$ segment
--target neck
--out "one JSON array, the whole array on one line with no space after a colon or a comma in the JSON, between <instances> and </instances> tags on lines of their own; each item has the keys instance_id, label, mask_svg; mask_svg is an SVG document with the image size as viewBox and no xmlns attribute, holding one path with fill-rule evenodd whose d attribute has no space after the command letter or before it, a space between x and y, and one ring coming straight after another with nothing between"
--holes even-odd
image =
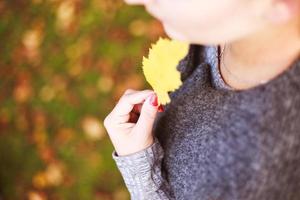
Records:
<instances>
[{"instance_id":1,"label":"neck","mask_svg":"<svg viewBox=\"0 0 300 200\"><path fill-rule=\"evenodd\" d=\"M300 28L299 18L297 18L284 25L273 27L261 31L246 38L229 43L226 44L225 49L220 67L221 73L225 81L231 86L236 89L247 89L257 85L260 81L267 81L275 77L284 71L298 58L300 50L300 33L299 26ZM245 82L238 81L236 78L232 77L233 73L240 80L245 80ZM225 66L232 74L230 74L224 70ZM222 50L225 45L220 45ZM253 84L249 84L249 82L253 82Z\"/></svg>"}]
</instances>

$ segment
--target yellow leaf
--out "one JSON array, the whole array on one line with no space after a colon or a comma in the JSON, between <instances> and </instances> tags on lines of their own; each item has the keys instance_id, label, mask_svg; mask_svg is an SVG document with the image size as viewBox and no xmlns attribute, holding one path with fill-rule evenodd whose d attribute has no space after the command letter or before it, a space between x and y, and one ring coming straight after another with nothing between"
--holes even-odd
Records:
<instances>
[{"instance_id":1,"label":"yellow leaf","mask_svg":"<svg viewBox=\"0 0 300 200\"><path fill-rule=\"evenodd\" d=\"M188 51L188 44L180 41L159 38L156 44L152 44L152 50L150 47L148 58L143 57L142 67L144 75L146 79L156 93L158 97L158 104L166 104L170 102L170 98L169 97L168 92L174 91L179 88L182 83L180 76L180 72L176 68L180 60L181 60L187 55Z\"/></svg>"}]
</instances>

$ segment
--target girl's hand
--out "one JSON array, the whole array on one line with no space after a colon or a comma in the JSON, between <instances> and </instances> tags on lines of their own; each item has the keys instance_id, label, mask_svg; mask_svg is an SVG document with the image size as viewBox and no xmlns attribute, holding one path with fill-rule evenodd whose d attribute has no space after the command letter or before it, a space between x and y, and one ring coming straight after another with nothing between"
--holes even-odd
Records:
<instances>
[{"instance_id":1,"label":"girl's hand","mask_svg":"<svg viewBox=\"0 0 300 200\"><path fill-rule=\"evenodd\" d=\"M136 91L137 90L127 89L116 105L112 111L104 120L104 125L107 131L115 149L117 154L120 156L128 155L139 151L145 149L151 145L152 145L154 141L152 133L153 124L156 117L157 112L158 108L157 97L154 91L150 90Z\"/></svg>"}]
</instances>

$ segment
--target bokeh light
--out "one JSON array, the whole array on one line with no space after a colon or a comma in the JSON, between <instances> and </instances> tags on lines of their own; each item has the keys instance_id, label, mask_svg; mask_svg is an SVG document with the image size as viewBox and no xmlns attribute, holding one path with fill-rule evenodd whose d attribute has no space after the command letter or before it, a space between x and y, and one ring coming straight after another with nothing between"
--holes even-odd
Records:
<instances>
[{"instance_id":1,"label":"bokeh light","mask_svg":"<svg viewBox=\"0 0 300 200\"><path fill-rule=\"evenodd\" d=\"M129 199L129 194L111 156L113 147L103 126L103 120L112 109L122 93L128 88L140 90L149 88L142 74L141 67L142 58L146 53L151 43L164 34L161 24L146 13L142 7L136 6L127 6L123 1L117 0L42 0L20 1L2 0L0 4L0 160L0 199L27 199L31 200L68 199L122 200Z\"/></svg>"}]
</instances>

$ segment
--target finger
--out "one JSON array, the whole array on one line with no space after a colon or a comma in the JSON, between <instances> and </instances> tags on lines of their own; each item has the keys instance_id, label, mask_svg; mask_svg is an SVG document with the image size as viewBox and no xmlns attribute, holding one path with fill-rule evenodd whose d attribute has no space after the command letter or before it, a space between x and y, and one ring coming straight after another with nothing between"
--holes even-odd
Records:
<instances>
[{"instance_id":1,"label":"finger","mask_svg":"<svg viewBox=\"0 0 300 200\"><path fill-rule=\"evenodd\" d=\"M135 104L139 104L143 102L149 96L155 92L150 90L145 90L143 91L137 92L124 94L120 99L116 106L114 108L112 112L112 115L119 115L117 116L127 115L131 112Z\"/></svg>"},{"instance_id":2,"label":"finger","mask_svg":"<svg viewBox=\"0 0 300 200\"><path fill-rule=\"evenodd\" d=\"M122 124L118 124L117 127L123 129L121 130L127 129L131 129L137 124L133 123L124 123Z\"/></svg>"},{"instance_id":3,"label":"finger","mask_svg":"<svg viewBox=\"0 0 300 200\"><path fill-rule=\"evenodd\" d=\"M111 117L111 120L113 120L114 124L123 124L128 122L130 118L130 114L125 114L127 115L115 115Z\"/></svg>"},{"instance_id":4,"label":"finger","mask_svg":"<svg viewBox=\"0 0 300 200\"><path fill-rule=\"evenodd\" d=\"M114 122L117 124L121 124L130 122L135 123L137 122L140 115L140 112L136 111L136 112L131 111L129 114L123 115L118 115L114 116Z\"/></svg>"},{"instance_id":5,"label":"finger","mask_svg":"<svg viewBox=\"0 0 300 200\"><path fill-rule=\"evenodd\" d=\"M133 109L129 114L123 115L117 115L113 116L114 119L113 120L115 124L119 124L131 122L136 123L140 115L140 110L138 105L135 105Z\"/></svg>"},{"instance_id":6,"label":"finger","mask_svg":"<svg viewBox=\"0 0 300 200\"><path fill-rule=\"evenodd\" d=\"M143 103L138 104L134 105L133 110L134 113L138 114L142 111L141 110Z\"/></svg>"},{"instance_id":7,"label":"finger","mask_svg":"<svg viewBox=\"0 0 300 200\"><path fill-rule=\"evenodd\" d=\"M126 94L131 94L139 91L132 89L128 89L124 92L124 96Z\"/></svg>"},{"instance_id":8,"label":"finger","mask_svg":"<svg viewBox=\"0 0 300 200\"><path fill-rule=\"evenodd\" d=\"M136 127L145 130L145 132L150 133L152 130L153 124L156 117L156 115L158 111L157 96L155 95L153 95L152 98L150 97L146 100L142 107L141 113L137 123L136 122ZM154 106L150 103L150 99L155 98L156 96L156 105Z\"/></svg>"}]
</instances>

